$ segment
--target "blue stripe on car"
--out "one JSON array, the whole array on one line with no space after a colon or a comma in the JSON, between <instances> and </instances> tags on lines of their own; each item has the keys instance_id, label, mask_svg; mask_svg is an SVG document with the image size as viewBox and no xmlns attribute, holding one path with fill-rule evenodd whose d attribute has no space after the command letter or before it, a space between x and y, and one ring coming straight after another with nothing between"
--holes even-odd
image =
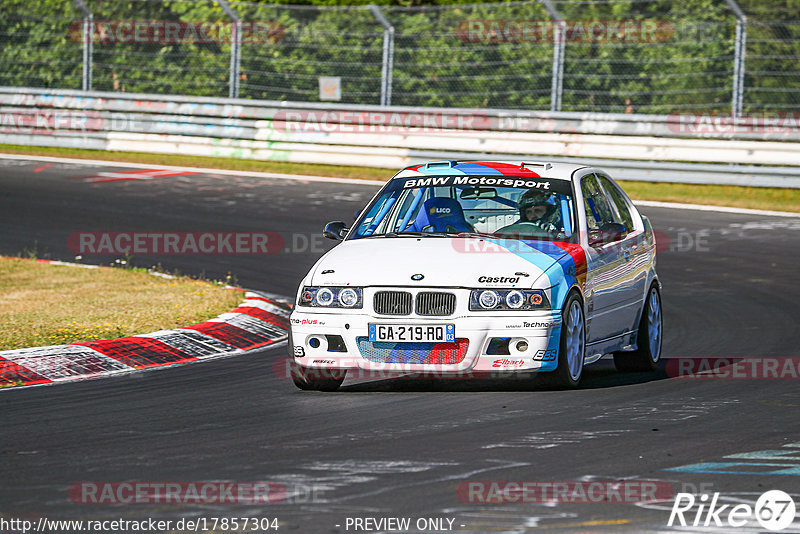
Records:
<instances>
[{"instance_id":1,"label":"blue stripe on car","mask_svg":"<svg viewBox=\"0 0 800 534\"><path fill-rule=\"evenodd\" d=\"M576 269L573 258L561 248L549 241L532 241L496 239L488 241L511 252L539 268L549 280L548 286L551 287L550 301L553 309L560 310L566 298L567 293L576 281Z\"/></svg>"}]
</instances>

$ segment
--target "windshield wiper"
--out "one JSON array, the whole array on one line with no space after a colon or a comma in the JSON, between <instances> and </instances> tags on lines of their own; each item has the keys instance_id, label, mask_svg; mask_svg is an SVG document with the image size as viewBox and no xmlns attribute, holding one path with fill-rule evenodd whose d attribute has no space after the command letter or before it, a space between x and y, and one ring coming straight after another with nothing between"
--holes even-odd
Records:
<instances>
[{"instance_id":1,"label":"windshield wiper","mask_svg":"<svg viewBox=\"0 0 800 534\"><path fill-rule=\"evenodd\" d=\"M468 233L463 232L459 233L447 232L428 232L410 231L400 232L392 231L381 234L375 234L363 237L366 238L370 238L387 237L391 238L398 237L463 237ZM480 237L495 237L489 234L481 234Z\"/></svg>"},{"instance_id":2,"label":"windshield wiper","mask_svg":"<svg viewBox=\"0 0 800 534\"><path fill-rule=\"evenodd\" d=\"M411 232L388 232L382 235L382 237L399 237L403 236L420 237L443 237L452 234L448 234L443 232L422 232L415 231Z\"/></svg>"},{"instance_id":3,"label":"windshield wiper","mask_svg":"<svg viewBox=\"0 0 800 534\"><path fill-rule=\"evenodd\" d=\"M451 234L457 237L470 237L491 238L497 238L494 234L489 233L477 232L460 232L456 234Z\"/></svg>"},{"instance_id":4,"label":"windshield wiper","mask_svg":"<svg viewBox=\"0 0 800 534\"><path fill-rule=\"evenodd\" d=\"M380 234L375 234L363 237L364 239L375 238L382 238L387 237L391 238L408 236L409 237L441 237L445 235L441 233L419 232L388 232Z\"/></svg>"}]
</instances>

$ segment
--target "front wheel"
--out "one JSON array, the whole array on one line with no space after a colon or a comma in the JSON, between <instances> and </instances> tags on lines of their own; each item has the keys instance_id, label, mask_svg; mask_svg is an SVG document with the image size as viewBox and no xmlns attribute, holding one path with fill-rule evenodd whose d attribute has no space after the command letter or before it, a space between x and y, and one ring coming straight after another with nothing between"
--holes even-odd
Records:
<instances>
[{"instance_id":1,"label":"front wheel","mask_svg":"<svg viewBox=\"0 0 800 534\"><path fill-rule=\"evenodd\" d=\"M655 282L651 287L644 305L637 335L637 350L630 352L614 352L614 360L617 370L623 372L651 372L657 370L662 346L662 310L659 290Z\"/></svg>"},{"instance_id":2,"label":"front wheel","mask_svg":"<svg viewBox=\"0 0 800 534\"><path fill-rule=\"evenodd\" d=\"M552 374L552 381L557 387L574 388L578 386L582 377L586 345L585 340L585 320L582 302L577 293L572 293L568 298L562 311L562 326L557 368Z\"/></svg>"}]
</instances>

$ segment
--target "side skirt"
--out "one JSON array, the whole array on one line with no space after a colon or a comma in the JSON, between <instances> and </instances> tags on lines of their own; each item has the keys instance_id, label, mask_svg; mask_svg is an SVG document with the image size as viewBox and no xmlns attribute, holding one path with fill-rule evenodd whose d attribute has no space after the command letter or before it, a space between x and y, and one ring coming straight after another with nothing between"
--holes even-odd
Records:
<instances>
[{"instance_id":1,"label":"side skirt","mask_svg":"<svg viewBox=\"0 0 800 534\"><path fill-rule=\"evenodd\" d=\"M604 339L595 341L587 344L587 356L584 363L592 363L600 358L604 354L619 351L636 350L636 330L632 330Z\"/></svg>"}]
</instances>

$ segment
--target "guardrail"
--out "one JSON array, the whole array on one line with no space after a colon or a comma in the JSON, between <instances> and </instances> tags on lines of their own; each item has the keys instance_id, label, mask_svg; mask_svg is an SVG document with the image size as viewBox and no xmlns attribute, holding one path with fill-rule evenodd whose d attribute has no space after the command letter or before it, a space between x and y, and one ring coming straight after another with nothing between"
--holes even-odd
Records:
<instances>
[{"instance_id":1,"label":"guardrail","mask_svg":"<svg viewBox=\"0 0 800 534\"><path fill-rule=\"evenodd\" d=\"M780 123L780 117L731 121L722 117L607 114L355 106L133 94L9 88L0 88L0 143L226 157L310 163L375 166L392 169L432 159L525 159L545 157L553 161L579 161L603 167L620 179L800 188L800 127Z\"/></svg>"}]
</instances>

